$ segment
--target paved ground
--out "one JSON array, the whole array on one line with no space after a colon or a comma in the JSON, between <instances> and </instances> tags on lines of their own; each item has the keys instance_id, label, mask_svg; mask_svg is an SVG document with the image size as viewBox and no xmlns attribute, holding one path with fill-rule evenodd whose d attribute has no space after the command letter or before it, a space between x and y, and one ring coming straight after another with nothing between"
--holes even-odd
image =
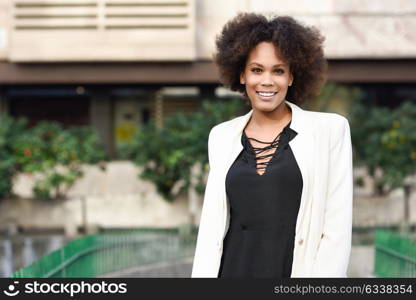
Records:
<instances>
[{"instance_id":1,"label":"paved ground","mask_svg":"<svg viewBox=\"0 0 416 300\"><path fill-rule=\"evenodd\" d=\"M125 278L129 277L138 278L189 278L191 275L192 263L193 257L172 262L162 263L147 265L135 268L128 269L117 272L111 273L100 277L109 278L107 277Z\"/></svg>"}]
</instances>

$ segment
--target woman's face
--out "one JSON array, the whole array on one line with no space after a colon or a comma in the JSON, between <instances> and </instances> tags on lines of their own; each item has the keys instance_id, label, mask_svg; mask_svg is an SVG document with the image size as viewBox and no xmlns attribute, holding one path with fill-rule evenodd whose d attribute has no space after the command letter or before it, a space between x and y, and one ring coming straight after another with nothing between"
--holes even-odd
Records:
<instances>
[{"instance_id":1,"label":"woman's face","mask_svg":"<svg viewBox=\"0 0 416 300\"><path fill-rule=\"evenodd\" d=\"M244 71L240 74L240 82L245 85L247 94L250 100L252 108L255 109L266 112L274 111L285 99L288 88L292 83L293 77L290 72L289 65L284 62L280 57L276 56L276 47L270 42L260 42L249 54Z\"/></svg>"}]
</instances>

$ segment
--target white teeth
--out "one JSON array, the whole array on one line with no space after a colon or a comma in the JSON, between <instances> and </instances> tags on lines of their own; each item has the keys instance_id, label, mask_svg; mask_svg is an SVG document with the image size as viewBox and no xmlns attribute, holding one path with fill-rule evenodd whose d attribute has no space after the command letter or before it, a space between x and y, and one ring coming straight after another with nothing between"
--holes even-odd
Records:
<instances>
[{"instance_id":1,"label":"white teeth","mask_svg":"<svg viewBox=\"0 0 416 300\"><path fill-rule=\"evenodd\" d=\"M269 93L263 92L257 92L258 94L262 96L269 97L273 96L275 93L273 92Z\"/></svg>"}]
</instances>

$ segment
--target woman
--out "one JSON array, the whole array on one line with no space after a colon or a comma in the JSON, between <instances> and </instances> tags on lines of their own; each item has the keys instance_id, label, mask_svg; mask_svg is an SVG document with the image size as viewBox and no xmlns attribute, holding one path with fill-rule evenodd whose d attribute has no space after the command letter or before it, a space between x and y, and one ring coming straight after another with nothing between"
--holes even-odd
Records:
<instances>
[{"instance_id":1,"label":"woman","mask_svg":"<svg viewBox=\"0 0 416 300\"><path fill-rule=\"evenodd\" d=\"M232 90L239 91L247 97L252 109L247 114L215 126L209 134L208 149L210 168L204 199L192 272L192 277L276 278L293 277L345 277L351 248L352 210L352 151L349 125L347 119L337 114L302 110L297 104L317 94L325 80L326 66L322 48L323 38L315 28L302 25L290 17L275 17L270 20L261 15L252 13L240 13L225 25L216 41L217 49L214 60L219 68L223 84Z\"/></svg>"}]
</instances>

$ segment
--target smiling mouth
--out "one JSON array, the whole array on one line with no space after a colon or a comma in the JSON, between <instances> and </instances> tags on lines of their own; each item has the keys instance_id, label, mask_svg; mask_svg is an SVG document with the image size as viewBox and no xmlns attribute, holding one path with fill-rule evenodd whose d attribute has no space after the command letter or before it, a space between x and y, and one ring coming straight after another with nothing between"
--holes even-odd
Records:
<instances>
[{"instance_id":1,"label":"smiling mouth","mask_svg":"<svg viewBox=\"0 0 416 300\"><path fill-rule=\"evenodd\" d=\"M260 92L256 91L256 94L262 99L267 100L272 98L278 93L276 92Z\"/></svg>"}]
</instances>

